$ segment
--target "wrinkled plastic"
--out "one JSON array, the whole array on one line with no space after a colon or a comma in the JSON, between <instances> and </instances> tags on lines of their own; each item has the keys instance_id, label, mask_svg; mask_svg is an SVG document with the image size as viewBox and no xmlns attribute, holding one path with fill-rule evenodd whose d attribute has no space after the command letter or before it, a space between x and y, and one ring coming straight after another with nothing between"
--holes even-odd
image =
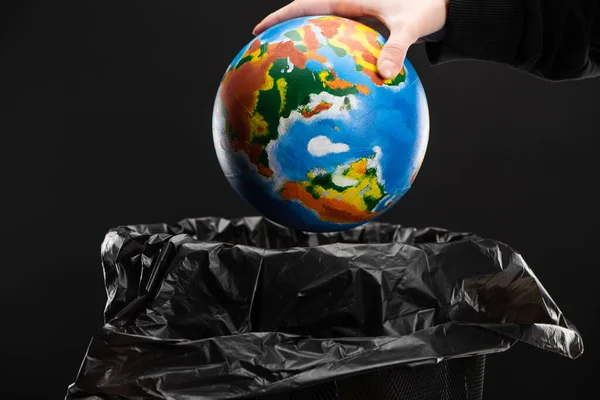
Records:
<instances>
[{"instance_id":1,"label":"wrinkled plastic","mask_svg":"<svg viewBox=\"0 0 600 400\"><path fill-rule=\"evenodd\" d=\"M505 244L466 233L454 233L440 228L414 229L375 221L345 232L315 234L289 230L260 217L231 220L216 218L188 219L174 225L161 224L118 227L108 232L101 248L108 300L105 311L106 324L92 339L74 384L69 389L66 399L235 399L285 392L390 366L416 366L455 358L506 351L518 340L574 359L583 353L583 342L576 328L567 320L520 255Z\"/></svg>"}]
</instances>

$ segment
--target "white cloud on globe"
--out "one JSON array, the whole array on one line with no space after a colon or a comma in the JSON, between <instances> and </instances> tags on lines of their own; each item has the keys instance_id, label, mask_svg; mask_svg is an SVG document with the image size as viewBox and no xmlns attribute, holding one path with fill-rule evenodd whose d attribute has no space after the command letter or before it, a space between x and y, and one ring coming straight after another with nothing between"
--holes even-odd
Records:
<instances>
[{"instance_id":1,"label":"white cloud on globe","mask_svg":"<svg viewBox=\"0 0 600 400\"><path fill-rule=\"evenodd\" d=\"M307 149L310 154L316 157L321 157L325 156L329 154L349 152L350 148L347 144L343 143L333 143L328 137L324 136L318 136L311 139L308 143Z\"/></svg>"}]
</instances>

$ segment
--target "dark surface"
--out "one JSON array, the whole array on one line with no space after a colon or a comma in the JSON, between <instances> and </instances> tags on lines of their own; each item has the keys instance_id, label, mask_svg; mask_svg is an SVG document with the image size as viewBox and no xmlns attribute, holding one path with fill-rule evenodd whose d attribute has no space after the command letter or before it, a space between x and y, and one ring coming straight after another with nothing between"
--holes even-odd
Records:
<instances>
[{"instance_id":1,"label":"dark surface","mask_svg":"<svg viewBox=\"0 0 600 400\"><path fill-rule=\"evenodd\" d=\"M183 218L212 215L232 217L255 213L230 188L213 153L211 130L212 104L221 75L239 48L251 39L250 31L257 21L284 2L215 2L216 13L210 13L200 1L74 1L28 3L28 8L3 3L0 14L0 130L3 140L1 161L4 219L9 221L2 231L3 276L0 282L2 321L0 364L3 375L0 393L9 398L61 398L76 374L90 338L101 325L105 299L100 262L100 244L109 227L133 223L174 222ZM465 62L430 68L420 44L412 49L408 56L420 75L429 99L431 118L431 139L425 162L412 190L382 220L413 226L439 226L457 231L469 231L506 242L522 254L563 311L580 330L586 347L584 355L573 361L523 345L487 359L484 398L580 398L595 385L595 365L600 359L600 344L596 342L600 304L596 299L598 203L597 120L600 79L552 85L499 65Z\"/></svg>"}]
</instances>

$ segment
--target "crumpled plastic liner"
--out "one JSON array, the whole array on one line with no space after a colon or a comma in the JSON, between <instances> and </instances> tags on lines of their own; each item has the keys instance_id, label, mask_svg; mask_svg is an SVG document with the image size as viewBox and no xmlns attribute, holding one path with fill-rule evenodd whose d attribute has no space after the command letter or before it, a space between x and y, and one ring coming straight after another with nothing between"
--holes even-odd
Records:
<instances>
[{"instance_id":1,"label":"crumpled plastic liner","mask_svg":"<svg viewBox=\"0 0 600 400\"><path fill-rule=\"evenodd\" d=\"M414 229L375 221L351 230L333 233L307 233L290 230L257 216L232 220L211 217L184 220L175 225L159 224L116 227L108 232L102 246L102 262L108 299L105 310L105 325L92 339L75 382L69 388L65 399L238 399L290 391L390 366L416 366L455 358L507 351L517 340L573 359L583 354L583 342L576 328L567 320L521 256L505 244L468 233L455 233L439 228Z\"/></svg>"}]
</instances>

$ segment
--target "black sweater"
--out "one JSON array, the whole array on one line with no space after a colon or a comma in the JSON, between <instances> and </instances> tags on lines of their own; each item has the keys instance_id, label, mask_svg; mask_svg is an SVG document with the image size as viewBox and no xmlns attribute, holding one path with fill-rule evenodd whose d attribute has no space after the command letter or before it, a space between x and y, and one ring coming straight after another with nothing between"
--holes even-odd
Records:
<instances>
[{"instance_id":1,"label":"black sweater","mask_svg":"<svg viewBox=\"0 0 600 400\"><path fill-rule=\"evenodd\" d=\"M502 63L529 73L546 80L557 81L587 78L600 75L600 0L450 0L449 14L443 38L436 42L427 42L426 47L428 56L433 65L455 60L468 59Z\"/></svg>"}]
</instances>

